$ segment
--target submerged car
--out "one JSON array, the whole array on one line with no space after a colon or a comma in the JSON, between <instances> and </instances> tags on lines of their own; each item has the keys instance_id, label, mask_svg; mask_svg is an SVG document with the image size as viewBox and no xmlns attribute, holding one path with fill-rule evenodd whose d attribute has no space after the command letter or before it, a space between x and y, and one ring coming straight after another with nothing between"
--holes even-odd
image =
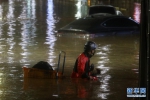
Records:
<instances>
[{"instance_id":1,"label":"submerged car","mask_svg":"<svg viewBox=\"0 0 150 100\"><path fill-rule=\"evenodd\" d=\"M92 5L94 6L90 6L89 9L89 13L87 14L91 15L99 13L106 13L114 15L124 15L120 12L122 11L117 10L114 6L110 5Z\"/></svg>"},{"instance_id":2,"label":"submerged car","mask_svg":"<svg viewBox=\"0 0 150 100\"><path fill-rule=\"evenodd\" d=\"M139 35L140 31L140 27L139 23L132 19L132 18L125 16L109 15L108 14L106 15L102 14L102 15L95 15L83 18L78 19L61 28L57 31L57 36L68 36L85 37L91 37L108 36L120 36L137 35L135 36Z\"/></svg>"}]
</instances>

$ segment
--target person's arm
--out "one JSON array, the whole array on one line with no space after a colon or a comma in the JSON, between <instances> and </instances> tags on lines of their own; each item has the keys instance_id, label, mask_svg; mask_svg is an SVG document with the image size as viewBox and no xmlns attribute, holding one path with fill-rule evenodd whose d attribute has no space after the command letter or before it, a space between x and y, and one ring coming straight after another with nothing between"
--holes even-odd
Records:
<instances>
[{"instance_id":1,"label":"person's arm","mask_svg":"<svg viewBox=\"0 0 150 100\"><path fill-rule=\"evenodd\" d=\"M88 74L90 73L88 72L93 71L94 67L94 65L92 63L90 67L89 65L89 62L86 62L85 67L84 73L82 74L82 78L86 78L92 80L97 80L97 77L95 77Z\"/></svg>"}]
</instances>

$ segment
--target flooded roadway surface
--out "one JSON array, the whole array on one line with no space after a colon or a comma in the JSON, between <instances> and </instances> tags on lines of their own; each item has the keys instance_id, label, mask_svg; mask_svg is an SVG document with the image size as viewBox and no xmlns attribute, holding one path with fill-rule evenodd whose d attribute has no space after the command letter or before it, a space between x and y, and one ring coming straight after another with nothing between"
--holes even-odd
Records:
<instances>
[{"instance_id":1,"label":"flooded roadway surface","mask_svg":"<svg viewBox=\"0 0 150 100\"><path fill-rule=\"evenodd\" d=\"M88 7L86 6L90 4L88 4L83 1L49 0L0 0L0 100L68 100L105 100L137 100L137 98L127 98L127 87L138 87L138 77L139 57L139 38L135 37L103 37L91 38L57 37L56 34L57 29L76 19L81 17L86 16ZM96 42L98 46L95 56L91 58L91 62L95 64L95 67L101 68L101 74L98 81L76 80L72 80L70 77L74 63L78 55L82 53L84 44L87 40L91 40ZM56 79L24 79L22 67L24 66L31 67L35 64L40 61L47 61L55 68L57 65L59 52L62 50L66 52L66 60L64 73L65 77L64 79L54 80ZM130 16L136 20L140 22L139 13L140 6L138 3L130 2L121 3L121 0L114 2L105 2L114 5L118 8L118 4L124 15Z\"/></svg>"}]
</instances>

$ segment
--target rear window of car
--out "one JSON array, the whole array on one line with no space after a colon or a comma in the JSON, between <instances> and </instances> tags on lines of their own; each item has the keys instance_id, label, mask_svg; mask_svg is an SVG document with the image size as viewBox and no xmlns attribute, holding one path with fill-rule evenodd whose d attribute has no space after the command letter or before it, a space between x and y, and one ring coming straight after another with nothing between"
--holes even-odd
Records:
<instances>
[{"instance_id":1,"label":"rear window of car","mask_svg":"<svg viewBox=\"0 0 150 100\"><path fill-rule=\"evenodd\" d=\"M138 24L132 20L127 18L112 18L114 19L110 19L106 21L102 24L104 27L138 27Z\"/></svg>"},{"instance_id":2,"label":"rear window of car","mask_svg":"<svg viewBox=\"0 0 150 100\"><path fill-rule=\"evenodd\" d=\"M98 13L107 13L115 15L116 13L116 11L114 7L105 7L101 6L97 6L95 7L90 7L89 10L89 15L95 14Z\"/></svg>"}]
</instances>

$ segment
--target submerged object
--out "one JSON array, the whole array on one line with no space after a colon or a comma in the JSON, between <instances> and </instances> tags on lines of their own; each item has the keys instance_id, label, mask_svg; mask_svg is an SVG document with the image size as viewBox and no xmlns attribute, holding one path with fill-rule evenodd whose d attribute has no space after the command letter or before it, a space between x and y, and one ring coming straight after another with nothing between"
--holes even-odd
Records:
<instances>
[{"instance_id":1,"label":"submerged object","mask_svg":"<svg viewBox=\"0 0 150 100\"><path fill-rule=\"evenodd\" d=\"M78 37L95 37L112 36L139 36L140 32L140 24L131 18L126 16L111 15L100 13L102 14L97 14L93 15L83 18L78 19L70 23L63 27L58 30L57 35L59 37L66 36L64 37L69 36Z\"/></svg>"},{"instance_id":2,"label":"submerged object","mask_svg":"<svg viewBox=\"0 0 150 100\"><path fill-rule=\"evenodd\" d=\"M60 78L64 75L60 72L56 73L58 72L54 70L46 70L35 68L31 68L23 67L24 77L25 78L56 78L56 74L58 74L57 77Z\"/></svg>"},{"instance_id":3,"label":"submerged object","mask_svg":"<svg viewBox=\"0 0 150 100\"><path fill-rule=\"evenodd\" d=\"M34 67L30 68L29 68L25 66L24 65L23 70L24 78L62 78L63 76L65 63L65 59L66 53L64 51L60 51L59 56L57 69L56 70L48 69L34 68L36 67L32 68ZM62 71L59 71L60 63L61 52L62 53L64 53L63 63L62 67Z\"/></svg>"}]
</instances>

